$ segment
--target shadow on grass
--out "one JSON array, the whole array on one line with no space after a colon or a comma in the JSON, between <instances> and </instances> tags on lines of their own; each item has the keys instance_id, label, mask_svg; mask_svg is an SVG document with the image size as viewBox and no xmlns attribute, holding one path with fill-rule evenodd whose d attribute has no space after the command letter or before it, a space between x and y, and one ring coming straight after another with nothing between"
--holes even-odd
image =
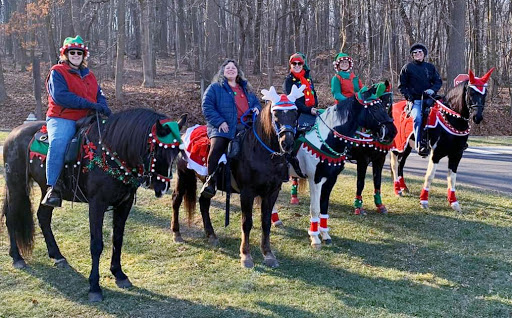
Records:
<instances>
[{"instance_id":1,"label":"shadow on grass","mask_svg":"<svg viewBox=\"0 0 512 318\"><path fill-rule=\"evenodd\" d=\"M159 294L143 288L135 286L125 290L116 287L112 288L103 287L103 291L105 299L102 303L89 303L87 293L89 284L87 279L71 267L63 269L50 266L40 263L36 263L27 268L26 272L46 284L48 289L54 290L65 298L77 303L88 306L93 306L105 313L133 317L250 317L251 313L244 310L230 307L223 309L174 298Z\"/></svg>"}]
</instances>

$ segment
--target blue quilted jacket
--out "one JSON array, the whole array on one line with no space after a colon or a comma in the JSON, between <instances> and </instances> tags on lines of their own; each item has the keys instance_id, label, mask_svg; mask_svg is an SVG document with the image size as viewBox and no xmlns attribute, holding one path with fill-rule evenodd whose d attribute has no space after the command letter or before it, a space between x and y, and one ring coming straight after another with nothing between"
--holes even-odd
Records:
<instances>
[{"instance_id":1,"label":"blue quilted jacket","mask_svg":"<svg viewBox=\"0 0 512 318\"><path fill-rule=\"evenodd\" d=\"M224 137L229 139L233 139L235 135L238 120L237 115L237 109L233 92L226 79L223 84L216 82L209 85L204 94L202 104L202 110L207 122L207 133L209 138L216 137ZM243 81L241 85L248 99L249 109L257 108L261 111L261 105L255 94L247 91L247 82ZM225 121L229 127L228 133L220 132L218 128Z\"/></svg>"}]
</instances>

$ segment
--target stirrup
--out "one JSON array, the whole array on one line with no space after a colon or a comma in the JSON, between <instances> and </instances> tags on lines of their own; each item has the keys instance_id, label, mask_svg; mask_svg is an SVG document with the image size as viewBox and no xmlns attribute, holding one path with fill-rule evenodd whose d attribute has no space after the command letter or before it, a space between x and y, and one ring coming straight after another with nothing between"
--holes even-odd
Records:
<instances>
[{"instance_id":1,"label":"stirrup","mask_svg":"<svg viewBox=\"0 0 512 318\"><path fill-rule=\"evenodd\" d=\"M51 207L61 207L62 203L62 200L60 192L53 187L49 187L51 188L48 188L47 192L41 203L43 205Z\"/></svg>"}]
</instances>

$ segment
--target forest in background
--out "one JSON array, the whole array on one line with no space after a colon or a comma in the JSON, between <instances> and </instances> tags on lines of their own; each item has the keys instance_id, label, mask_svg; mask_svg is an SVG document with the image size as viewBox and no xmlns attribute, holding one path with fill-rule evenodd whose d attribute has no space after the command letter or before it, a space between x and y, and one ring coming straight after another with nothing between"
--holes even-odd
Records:
<instances>
[{"instance_id":1,"label":"forest in background","mask_svg":"<svg viewBox=\"0 0 512 318\"><path fill-rule=\"evenodd\" d=\"M333 72L332 59L340 49L354 57L354 70L366 84L390 78L396 89L399 70L409 59L409 48L412 43L423 42L430 49L428 60L436 65L444 80L443 92L451 87L454 77L470 68L480 77L491 67L496 67L490 85L486 115L495 113L498 120L504 120L505 129L494 134L509 134L512 109L512 3L508 0L282 0L1 0L0 15L0 65L0 105L4 109L36 104L30 79L41 60L40 85L43 108L46 103L44 81L48 68L57 61L58 50L65 37L80 34L88 44L91 54L90 65L104 87L114 110L141 103L150 91L154 92L152 107L167 110L168 104L185 105L188 110L198 111L201 95L224 58L236 58L257 89L274 85L280 87L287 67L288 56L297 50L306 53L324 107L331 103L328 85ZM170 93L172 98L166 98L165 91L186 91ZM18 94L32 94L32 101Z\"/></svg>"}]
</instances>

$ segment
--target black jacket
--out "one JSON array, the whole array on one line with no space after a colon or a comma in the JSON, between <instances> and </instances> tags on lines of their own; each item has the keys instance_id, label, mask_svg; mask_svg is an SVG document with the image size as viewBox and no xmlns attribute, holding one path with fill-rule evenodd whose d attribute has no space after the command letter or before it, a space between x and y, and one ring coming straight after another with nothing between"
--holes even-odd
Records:
<instances>
[{"instance_id":1,"label":"black jacket","mask_svg":"<svg viewBox=\"0 0 512 318\"><path fill-rule=\"evenodd\" d=\"M283 90L285 94L290 94L293 84L300 88L301 84L300 79L296 78L291 72L286 78L283 84ZM310 114L312 108L305 105L305 96L297 99L295 103L298 109L299 114L305 113ZM318 100L317 96L312 79L311 79L309 70L305 70L305 78L308 79L311 85L311 89L314 95L315 101L315 105L311 107L317 107L318 107Z\"/></svg>"},{"instance_id":2,"label":"black jacket","mask_svg":"<svg viewBox=\"0 0 512 318\"><path fill-rule=\"evenodd\" d=\"M400 80L398 88L405 98L410 101L421 99L423 92L428 89L432 89L435 95L438 92L442 85L442 80L434 65L427 62L421 62L413 61L403 66L400 75Z\"/></svg>"}]
</instances>

